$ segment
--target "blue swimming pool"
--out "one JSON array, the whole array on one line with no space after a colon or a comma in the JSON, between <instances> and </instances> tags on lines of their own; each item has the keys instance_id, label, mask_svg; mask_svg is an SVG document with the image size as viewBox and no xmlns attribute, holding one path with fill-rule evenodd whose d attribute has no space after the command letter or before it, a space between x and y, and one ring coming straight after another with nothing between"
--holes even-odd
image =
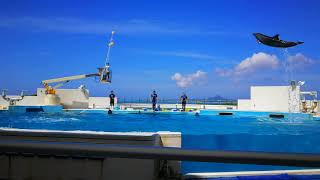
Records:
<instances>
[{"instance_id":1,"label":"blue swimming pool","mask_svg":"<svg viewBox=\"0 0 320 180\"><path fill-rule=\"evenodd\" d=\"M234 115L228 116L204 115L196 116L192 113L117 113L110 115L103 113L84 113L74 112L52 113L13 113L2 111L0 113L0 127L12 128L35 129L64 130L87 130L96 131L119 132L137 131L145 132L168 131L182 132L182 147L193 149L228 150L259 151L270 152L283 152L320 153L320 121L300 116L292 118L285 117L284 119L271 118L261 115L240 116ZM285 167L246 165L213 163L183 162L183 173L194 172L234 171L249 170L294 169Z\"/></svg>"}]
</instances>

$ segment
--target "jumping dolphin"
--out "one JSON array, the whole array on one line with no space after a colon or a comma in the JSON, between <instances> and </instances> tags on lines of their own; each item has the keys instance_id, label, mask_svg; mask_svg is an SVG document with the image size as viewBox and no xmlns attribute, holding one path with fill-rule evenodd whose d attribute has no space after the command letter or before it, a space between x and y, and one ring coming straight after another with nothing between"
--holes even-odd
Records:
<instances>
[{"instance_id":1,"label":"jumping dolphin","mask_svg":"<svg viewBox=\"0 0 320 180\"><path fill-rule=\"evenodd\" d=\"M276 36L271 37L264 35L260 33L253 33L253 34L258 41L263 44L274 47L285 48L292 47L304 43L302 42L292 42L281 40L279 38L279 34L274 35Z\"/></svg>"}]
</instances>

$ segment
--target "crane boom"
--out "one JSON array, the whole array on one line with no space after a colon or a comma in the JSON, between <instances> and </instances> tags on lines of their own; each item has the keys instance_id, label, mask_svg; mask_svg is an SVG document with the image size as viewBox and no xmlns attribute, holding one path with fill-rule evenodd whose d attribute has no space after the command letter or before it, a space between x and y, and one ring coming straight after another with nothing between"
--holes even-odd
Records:
<instances>
[{"instance_id":1,"label":"crane boom","mask_svg":"<svg viewBox=\"0 0 320 180\"><path fill-rule=\"evenodd\" d=\"M45 80L42 81L42 85L43 84L47 83L46 84L54 83L65 82L75 80L82 79L95 76L99 76L101 75L97 73L95 74L86 74L80 75L70 76L59 78L57 78Z\"/></svg>"},{"instance_id":2,"label":"crane boom","mask_svg":"<svg viewBox=\"0 0 320 180\"><path fill-rule=\"evenodd\" d=\"M96 73L90 74L86 74L80 75L70 76L59 78L50 79L46 80L43 80L42 83L44 85L47 94L55 94L56 90L55 89L71 81L76 80L82 79L90 77L100 77L99 80L100 83L111 83L112 71L111 73L109 61L110 50L114 43L113 38L115 31L113 31L112 30L111 35L108 45L108 49L106 59L105 66L101 68L98 68L98 72ZM58 83L53 86L53 87L48 84L52 84L50 83Z\"/></svg>"},{"instance_id":3,"label":"crane boom","mask_svg":"<svg viewBox=\"0 0 320 180\"><path fill-rule=\"evenodd\" d=\"M86 74L80 75L70 76L59 78L50 79L46 80L43 80L42 83L44 85L47 94L55 94L56 90L55 89L71 81L76 80L92 77L98 76L100 77L101 75L100 70L99 68L99 73L90 74ZM59 83L52 87L48 85L52 83ZM101 80L100 78L100 82L102 82ZM103 69L102 67L101 69Z\"/></svg>"}]
</instances>

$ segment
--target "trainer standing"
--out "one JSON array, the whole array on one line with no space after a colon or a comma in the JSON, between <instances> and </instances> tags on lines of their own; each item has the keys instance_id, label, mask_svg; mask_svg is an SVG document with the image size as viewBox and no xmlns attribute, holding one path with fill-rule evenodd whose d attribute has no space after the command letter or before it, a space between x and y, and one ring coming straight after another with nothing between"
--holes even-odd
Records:
<instances>
[{"instance_id":1,"label":"trainer standing","mask_svg":"<svg viewBox=\"0 0 320 180\"><path fill-rule=\"evenodd\" d=\"M154 111L156 110L157 98L158 97L155 90L154 90L152 94L151 94L152 108Z\"/></svg>"},{"instance_id":2,"label":"trainer standing","mask_svg":"<svg viewBox=\"0 0 320 180\"><path fill-rule=\"evenodd\" d=\"M182 106L182 111L185 111L186 109L186 105L188 97L187 97L186 93L183 93L183 94L180 98Z\"/></svg>"},{"instance_id":3,"label":"trainer standing","mask_svg":"<svg viewBox=\"0 0 320 180\"><path fill-rule=\"evenodd\" d=\"M113 109L114 107L114 101L116 96L115 95L113 91L112 90L109 96L110 100L110 109Z\"/></svg>"}]
</instances>

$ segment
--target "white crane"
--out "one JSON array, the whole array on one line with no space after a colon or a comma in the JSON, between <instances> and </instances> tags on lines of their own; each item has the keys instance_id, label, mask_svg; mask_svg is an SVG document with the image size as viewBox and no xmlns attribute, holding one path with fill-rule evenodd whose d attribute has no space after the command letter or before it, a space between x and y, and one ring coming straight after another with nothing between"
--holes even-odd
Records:
<instances>
[{"instance_id":1,"label":"white crane","mask_svg":"<svg viewBox=\"0 0 320 180\"><path fill-rule=\"evenodd\" d=\"M92 77L99 77L99 82L102 83L111 83L111 73L109 59L111 47L114 45L113 36L115 33L115 31L112 31L111 34L110 40L109 40L107 52L106 57L105 66L102 68L98 68L98 72L97 73L78 75L65 77L43 80L42 83L44 86L46 90L46 94L54 94L56 93L56 89L71 81L76 80ZM57 83L56 85L52 86L48 85L53 83Z\"/></svg>"}]
</instances>

